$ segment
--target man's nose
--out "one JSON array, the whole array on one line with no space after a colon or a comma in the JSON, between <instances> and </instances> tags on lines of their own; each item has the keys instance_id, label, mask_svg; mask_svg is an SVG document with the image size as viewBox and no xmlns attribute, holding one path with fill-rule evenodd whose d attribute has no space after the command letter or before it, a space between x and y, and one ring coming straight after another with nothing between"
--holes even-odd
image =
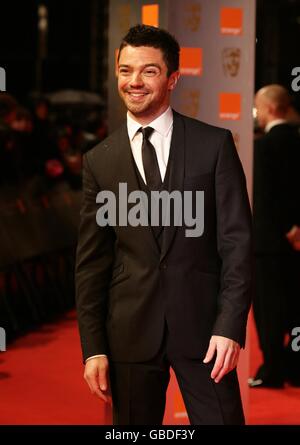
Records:
<instances>
[{"instance_id":1,"label":"man's nose","mask_svg":"<svg viewBox=\"0 0 300 445\"><path fill-rule=\"evenodd\" d=\"M140 73L133 73L130 80L130 86L132 87L136 87L143 86L143 79Z\"/></svg>"}]
</instances>

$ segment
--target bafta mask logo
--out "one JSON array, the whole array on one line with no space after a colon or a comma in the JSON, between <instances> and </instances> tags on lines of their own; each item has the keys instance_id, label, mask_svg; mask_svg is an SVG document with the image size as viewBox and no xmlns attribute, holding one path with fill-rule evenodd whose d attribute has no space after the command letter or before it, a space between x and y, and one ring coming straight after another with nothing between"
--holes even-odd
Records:
<instances>
[{"instance_id":1,"label":"bafta mask logo","mask_svg":"<svg viewBox=\"0 0 300 445\"><path fill-rule=\"evenodd\" d=\"M198 31L200 26L201 18L201 6L199 3L195 2L191 2L186 5L185 11L186 9L186 16L184 22L186 28L191 31L194 32Z\"/></svg>"},{"instance_id":2,"label":"bafta mask logo","mask_svg":"<svg viewBox=\"0 0 300 445\"><path fill-rule=\"evenodd\" d=\"M183 113L191 117L197 117L199 111L200 97L200 91L195 89L185 89L182 91L181 98L181 108L183 112Z\"/></svg>"},{"instance_id":3,"label":"bafta mask logo","mask_svg":"<svg viewBox=\"0 0 300 445\"><path fill-rule=\"evenodd\" d=\"M241 52L240 48L236 48L232 47L233 48L224 48L222 52L222 58L223 68L225 76L235 77L238 75L240 66L241 58Z\"/></svg>"}]
</instances>

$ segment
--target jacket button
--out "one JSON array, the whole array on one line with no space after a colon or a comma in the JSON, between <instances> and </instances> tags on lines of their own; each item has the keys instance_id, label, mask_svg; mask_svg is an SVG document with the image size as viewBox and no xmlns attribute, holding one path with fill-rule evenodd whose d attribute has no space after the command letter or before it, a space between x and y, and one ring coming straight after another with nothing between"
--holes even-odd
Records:
<instances>
[{"instance_id":1,"label":"jacket button","mask_svg":"<svg viewBox=\"0 0 300 445\"><path fill-rule=\"evenodd\" d=\"M160 268L164 270L167 269L167 265L165 264L161 264Z\"/></svg>"}]
</instances>

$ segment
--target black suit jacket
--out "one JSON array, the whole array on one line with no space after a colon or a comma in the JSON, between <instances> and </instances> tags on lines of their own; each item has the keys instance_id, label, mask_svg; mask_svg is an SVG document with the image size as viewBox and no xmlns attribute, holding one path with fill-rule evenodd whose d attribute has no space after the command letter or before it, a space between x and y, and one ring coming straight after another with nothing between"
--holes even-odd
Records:
<instances>
[{"instance_id":1,"label":"black suit jacket","mask_svg":"<svg viewBox=\"0 0 300 445\"><path fill-rule=\"evenodd\" d=\"M185 237L185 227L165 227L161 251L156 243L150 226L100 228L96 223L96 212L100 206L94 201L99 190L112 190L117 197L119 183L126 181L129 193L139 188L129 141L126 124L85 155L83 174L83 200L77 252L76 279L76 296L80 333L84 359L92 355L107 353L113 360L129 362L148 360L157 352L162 340L165 319L169 329L171 341L178 355L197 358L203 358L212 334L228 337L244 345L247 316L251 297L251 216L243 170L230 132L181 115L174 111L174 121L169 160L170 175L169 190L204 190L205 211L204 216L205 224L203 236L197 238Z\"/></svg>"},{"instance_id":2,"label":"black suit jacket","mask_svg":"<svg viewBox=\"0 0 300 445\"><path fill-rule=\"evenodd\" d=\"M292 125L285 123L272 127L270 131L255 141L254 150L254 176L253 199L254 237L255 250L257 254L282 254L294 251L286 238L286 234L294 224L300 225L300 177L299 173L300 159L300 142L299 129Z\"/></svg>"}]
</instances>

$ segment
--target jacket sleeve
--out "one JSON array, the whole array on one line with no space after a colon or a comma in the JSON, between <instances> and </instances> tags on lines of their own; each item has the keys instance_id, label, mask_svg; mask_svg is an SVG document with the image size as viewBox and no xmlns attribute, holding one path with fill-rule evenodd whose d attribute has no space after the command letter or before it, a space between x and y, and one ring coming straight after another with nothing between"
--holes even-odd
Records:
<instances>
[{"instance_id":1,"label":"jacket sleeve","mask_svg":"<svg viewBox=\"0 0 300 445\"><path fill-rule=\"evenodd\" d=\"M252 250L252 220L244 172L230 132L227 129L219 152L215 174L217 226L217 242L218 250L222 263L220 292L218 298L218 313L213 330L213 335L220 335L234 340L244 347L245 343L247 318L251 302L252 292Z\"/></svg>"},{"instance_id":2,"label":"jacket sleeve","mask_svg":"<svg viewBox=\"0 0 300 445\"><path fill-rule=\"evenodd\" d=\"M84 361L89 357L100 354L108 354L108 348L105 325L107 312L108 289L111 276L111 269L114 256L114 231L110 226L102 227L98 226L96 220L96 214L97 210L96 199L97 194L100 190L98 185L92 173L88 160L88 152L83 158L83 193L76 258L75 276L76 296L76 303L78 320L81 343Z\"/></svg>"}]
</instances>

